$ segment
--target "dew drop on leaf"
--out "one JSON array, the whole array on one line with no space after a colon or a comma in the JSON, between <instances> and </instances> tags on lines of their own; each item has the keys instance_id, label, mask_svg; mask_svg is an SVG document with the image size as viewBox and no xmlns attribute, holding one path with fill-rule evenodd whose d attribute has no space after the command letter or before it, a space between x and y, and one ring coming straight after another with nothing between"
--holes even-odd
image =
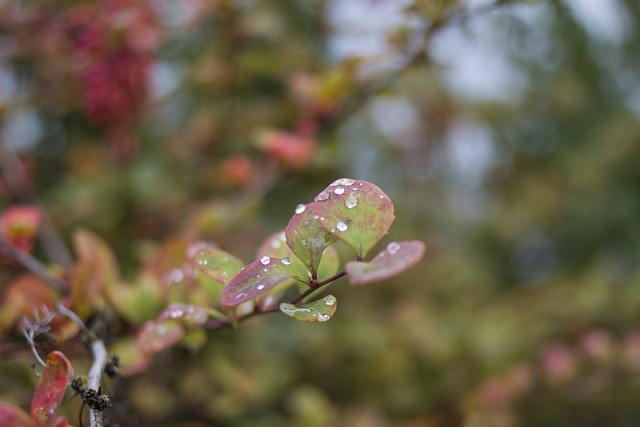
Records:
<instances>
[{"instance_id":1,"label":"dew drop on leaf","mask_svg":"<svg viewBox=\"0 0 640 427\"><path fill-rule=\"evenodd\" d=\"M399 244L395 242L392 242L387 245L387 250L390 255L395 255L400 249L401 248Z\"/></svg>"},{"instance_id":2,"label":"dew drop on leaf","mask_svg":"<svg viewBox=\"0 0 640 427\"><path fill-rule=\"evenodd\" d=\"M348 209L352 209L356 207L358 203L358 200L356 196L352 195L350 195L345 201L345 205Z\"/></svg>"},{"instance_id":3,"label":"dew drop on leaf","mask_svg":"<svg viewBox=\"0 0 640 427\"><path fill-rule=\"evenodd\" d=\"M353 184L355 181L351 179L347 178L342 178L333 182L331 185L339 185L348 186L353 185Z\"/></svg>"},{"instance_id":4,"label":"dew drop on leaf","mask_svg":"<svg viewBox=\"0 0 640 427\"><path fill-rule=\"evenodd\" d=\"M330 196L328 192L324 191L323 191L317 195L314 199L314 201L326 201L329 197Z\"/></svg>"},{"instance_id":5,"label":"dew drop on leaf","mask_svg":"<svg viewBox=\"0 0 640 427\"><path fill-rule=\"evenodd\" d=\"M266 265L270 264L270 257L268 256L263 256L260 260L261 264Z\"/></svg>"},{"instance_id":6,"label":"dew drop on leaf","mask_svg":"<svg viewBox=\"0 0 640 427\"><path fill-rule=\"evenodd\" d=\"M285 257L281 259L281 262L286 265L290 265L291 263L291 261L289 257Z\"/></svg>"},{"instance_id":7,"label":"dew drop on leaf","mask_svg":"<svg viewBox=\"0 0 640 427\"><path fill-rule=\"evenodd\" d=\"M306 208L306 205L302 204L300 204L296 207L295 212L296 214L300 214L304 212Z\"/></svg>"},{"instance_id":8,"label":"dew drop on leaf","mask_svg":"<svg viewBox=\"0 0 640 427\"><path fill-rule=\"evenodd\" d=\"M343 221L339 221L336 223L336 227L339 231L343 232L347 230L348 228L348 224Z\"/></svg>"},{"instance_id":9,"label":"dew drop on leaf","mask_svg":"<svg viewBox=\"0 0 640 427\"><path fill-rule=\"evenodd\" d=\"M344 194L345 190L344 187L337 187L334 191L335 194L340 195Z\"/></svg>"}]
</instances>

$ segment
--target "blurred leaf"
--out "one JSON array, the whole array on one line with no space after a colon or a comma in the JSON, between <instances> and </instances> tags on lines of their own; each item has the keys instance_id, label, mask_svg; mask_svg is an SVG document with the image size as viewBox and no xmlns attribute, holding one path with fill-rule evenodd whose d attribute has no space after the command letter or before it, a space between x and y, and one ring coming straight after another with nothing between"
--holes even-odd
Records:
<instances>
[{"instance_id":1,"label":"blurred leaf","mask_svg":"<svg viewBox=\"0 0 640 427\"><path fill-rule=\"evenodd\" d=\"M395 242L389 243L385 249L369 262L360 262L354 261L346 263L345 269L348 274L349 280L352 285L362 285L371 283L392 277L401 273L407 270L422 259L425 249L424 243L420 241L406 241L404 242Z\"/></svg>"},{"instance_id":2,"label":"blurred leaf","mask_svg":"<svg viewBox=\"0 0 640 427\"><path fill-rule=\"evenodd\" d=\"M298 306L293 304L285 303L280 304L280 311L296 320L306 322L327 322L333 315L337 308L337 300L333 295L329 295L321 299L304 305Z\"/></svg>"},{"instance_id":3,"label":"blurred leaf","mask_svg":"<svg viewBox=\"0 0 640 427\"><path fill-rule=\"evenodd\" d=\"M39 382L36 388L31 405L31 415L36 422L38 426L49 426L53 423L53 419L64 396L71 377L73 374L73 369L69 361L64 354L58 351L54 351L48 354L46 365Z\"/></svg>"},{"instance_id":4,"label":"blurred leaf","mask_svg":"<svg viewBox=\"0 0 640 427\"><path fill-rule=\"evenodd\" d=\"M9 403L0 403L0 426L7 427L32 427L36 426L36 422L24 410L19 407Z\"/></svg>"},{"instance_id":5,"label":"blurred leaf","mask_svg":"<svg viewBox=\"0 0 640 427\"><path fill-rule=\"evenodd\" d=\"M108 290L108 297L111 305L117 312L121 316L129 322L136 325L153 318L157 316L165 302L164 292L159 287L152 276L147 272L143 272L137 280L133 284L123 283L119 283Z\"/></svg>"},{"instance_id":6,"label":"blurred leaf","mask_svg":"<svg viewBox=\"0 0 640 427\"><path fill-rule=\"evenodd\" d=\"M106 243L98 236L86 230L79 230L74 234L73 243L77 257L77 261L71 273L71 297L74 310L80 318L85 319L101 304L101 295L103 291L107 292L117 284L120 279L120 274L115 257Z\"/></svg>"},{"instance_id":7,"label":"blurred leaf","mask_svg":"<svg viewBox=\"0 0 640 427\"><path fill-rule=\"evenodd\" d=\"M195 259L198 269L203 272L209 277L224 286L244 267L244 263L230 254L212 245L200 243L191 246L190 251L195 252Z\"/></svg>"},{"instance_id":8,"label":"blurred leaf","mask_svg":"<svg viewBox=\"0 0 640 427\"><path fill-rule=\"evenodd\" d=\"M289 222L285 231L286 239L286 243L293 252L304 264L311 273L313 278L317 278L317 269L325 249L338 239L322 227L318 221L319 216L315 211L316 202L305 205L301 204L295 209L295 213Z\"/></svg>"},{"instance_id":9,"label":"blurred leaf","mask_svg":"<svg viewBox=\"0 0 640 427\"><path fill-rule=\"evenodd\" d=\"M0 338L13 327L21 316L32 316L34 309L39 309L45 306L50 308L54 307L59 295L45 282L33 275L22 275L10 283L5 293L0 309Z\"/></svg>"},{"instance_id":10,"label":"blurred leaf","mask_svg":"<svg viewBox=\"0 0 640 427\"><path fill-rule=\"evenodd\" d=\"M365 181L344 178L337 180L316 196L312 209L314 217L328 231L338 238L349 244L355 251L359 258L364 257L373 246L386 234L394 219L394 208L388 196L376 186Z\"/></svg>"},{"instance_id":11,"label":"blurred leaf","mask_svg":"<svg viewBox=\"0 0 640 427\"><path fill-rule=\"evenodd\" d=\"M185 328L179 321L170 319L160 322L148 322L139 330L137 337L137 344L140 350L146 354L153 354L169 348L182 339L185 334Z\"/></svg>"},{"instance_id":12,"label":"blurred leaf","mask_svg":"<svg viewBox=\"0 0 640 427\"><path fill-rule=\"evenodd\" d=\"M253 299L267 292L296 274L295 269L291 266L292 260L284 258L282 259L264 256L243 268L228 284L223 290L221 296L220 300L223 305L230 306L234 306Z\"/></svg>"},{"instance_id":13,"label":"blurred leaf","mask_svg":"<svg viewBox=\"0 0 640 427\"><path fill-rule=\"evenodd\" d=\"M12 246L16 249L26 252L30 252L41 220L41 212L37 207L28 205L17 205L9 208L2 212L0 216L0 235ZM11 263L11 260L5 259L5 255L0 252L0 261Z\"/></svg>"},{"instance_id":14,"label":"blurred leaf","mask_svg":"<svg viewBox=\"0 0 640 427\"><path fill-rule=\"evenodd\" d=\"M213 309L205 307L192 305L193 304L171 303L160 315L156 321L161 322L170 319L176 320L183 326L188 329L200 327L211 317L226 320L226 316L219 312Z\"/></svg>"}]
</instances>

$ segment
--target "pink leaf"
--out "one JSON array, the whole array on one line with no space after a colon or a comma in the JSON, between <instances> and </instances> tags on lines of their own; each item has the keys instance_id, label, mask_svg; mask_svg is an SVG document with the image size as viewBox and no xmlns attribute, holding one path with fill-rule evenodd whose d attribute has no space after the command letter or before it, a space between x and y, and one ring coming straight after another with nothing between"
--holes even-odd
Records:
<instances>
[{"instance_id":1,"label":"pink leaf","mask_svg":"<svg viewBox=\"0 0 640 427\"><path fill-rule=\"evenodd\" d=\"M425 249L424 243L420 241L408 241L404 242L392 242L370 262L347 262L345 269L349 276L350 283L353 285L363 285L382 280L399 274L405 271L417 263L423 257Z\"/></svg>"},{"instance_id":2,"label":"pink leaf","mask_svg":"<svg viewBox=\"0 0 640 427\"><path fill-rule=\"evenodd\" d=\"M48 356L46 365L43 371L42 376L37 386L31 406L31 416L36 422L38 426L49 426L53 423L54 417L63 398L73 372L71 364L64 354L58 351L52 351Z\"/></svg>"},{"instance_id":3,"label":"pink leaf","mask_svg":"<svg viewBox=\"0 0 640 427\"><path fill-rule=\"evenodd\" d=\"M7 403L0 403L0 426L7 427L32 427L36 426L35 421L22 409L14 405Z\"/></svg>"}]
</instances>

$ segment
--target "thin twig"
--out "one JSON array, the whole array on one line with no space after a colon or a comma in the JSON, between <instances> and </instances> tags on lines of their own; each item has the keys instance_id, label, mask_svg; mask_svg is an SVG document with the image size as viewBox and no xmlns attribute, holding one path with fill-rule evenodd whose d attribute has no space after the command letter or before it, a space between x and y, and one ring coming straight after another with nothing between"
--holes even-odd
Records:
<instances>
[{"instance_id":1,"label":"thin twig","mask_svg":"<svg viewBox=\"0 0 640 427\"><path fill-rule=\"evenodd\" d=\"M93 358L93 362L87 378L87 390L95 390L98 394L100 390L101 377L107 362L108 356L106 348L102 339L95 339L91 344L91 350ZM91 427L103 427L103 411L92 407L89 407L89 418Z\"/></svg>"},{"instance_id":2,"label":"thin twig","mask_svg":"<svg viewBox=\"0 0 640 427\"><path fill-rule=\"evenodd\" d=\"M7 242L3 236L0 236L0 252L2 252L9 256L13 261L30 271L53 287L57 292L62 293L66 290L67 284L48 272L41 262L27 253L19 250L15 248Z\"/></svg>"}]
</instances>

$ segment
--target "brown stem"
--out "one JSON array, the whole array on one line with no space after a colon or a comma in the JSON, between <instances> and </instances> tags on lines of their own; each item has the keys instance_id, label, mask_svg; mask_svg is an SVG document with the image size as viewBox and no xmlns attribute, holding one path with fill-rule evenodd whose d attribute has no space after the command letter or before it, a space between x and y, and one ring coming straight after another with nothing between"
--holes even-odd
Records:
<instances>
[{"instance_id":1,"label":"brown stem","mask_svg":"<svg viewBox=\"0 0 640 427\"><path fill-rule=\"evenodd\" d=\"M60 293L64 293L67 288L67 284L61 280L49 273L41 262L27 253L19 250L15 248L7 242L3 236L0 236L0 252L4 253L8 256L15 262L33 273L51 286Z\"/></svg>"}]
</instances>

